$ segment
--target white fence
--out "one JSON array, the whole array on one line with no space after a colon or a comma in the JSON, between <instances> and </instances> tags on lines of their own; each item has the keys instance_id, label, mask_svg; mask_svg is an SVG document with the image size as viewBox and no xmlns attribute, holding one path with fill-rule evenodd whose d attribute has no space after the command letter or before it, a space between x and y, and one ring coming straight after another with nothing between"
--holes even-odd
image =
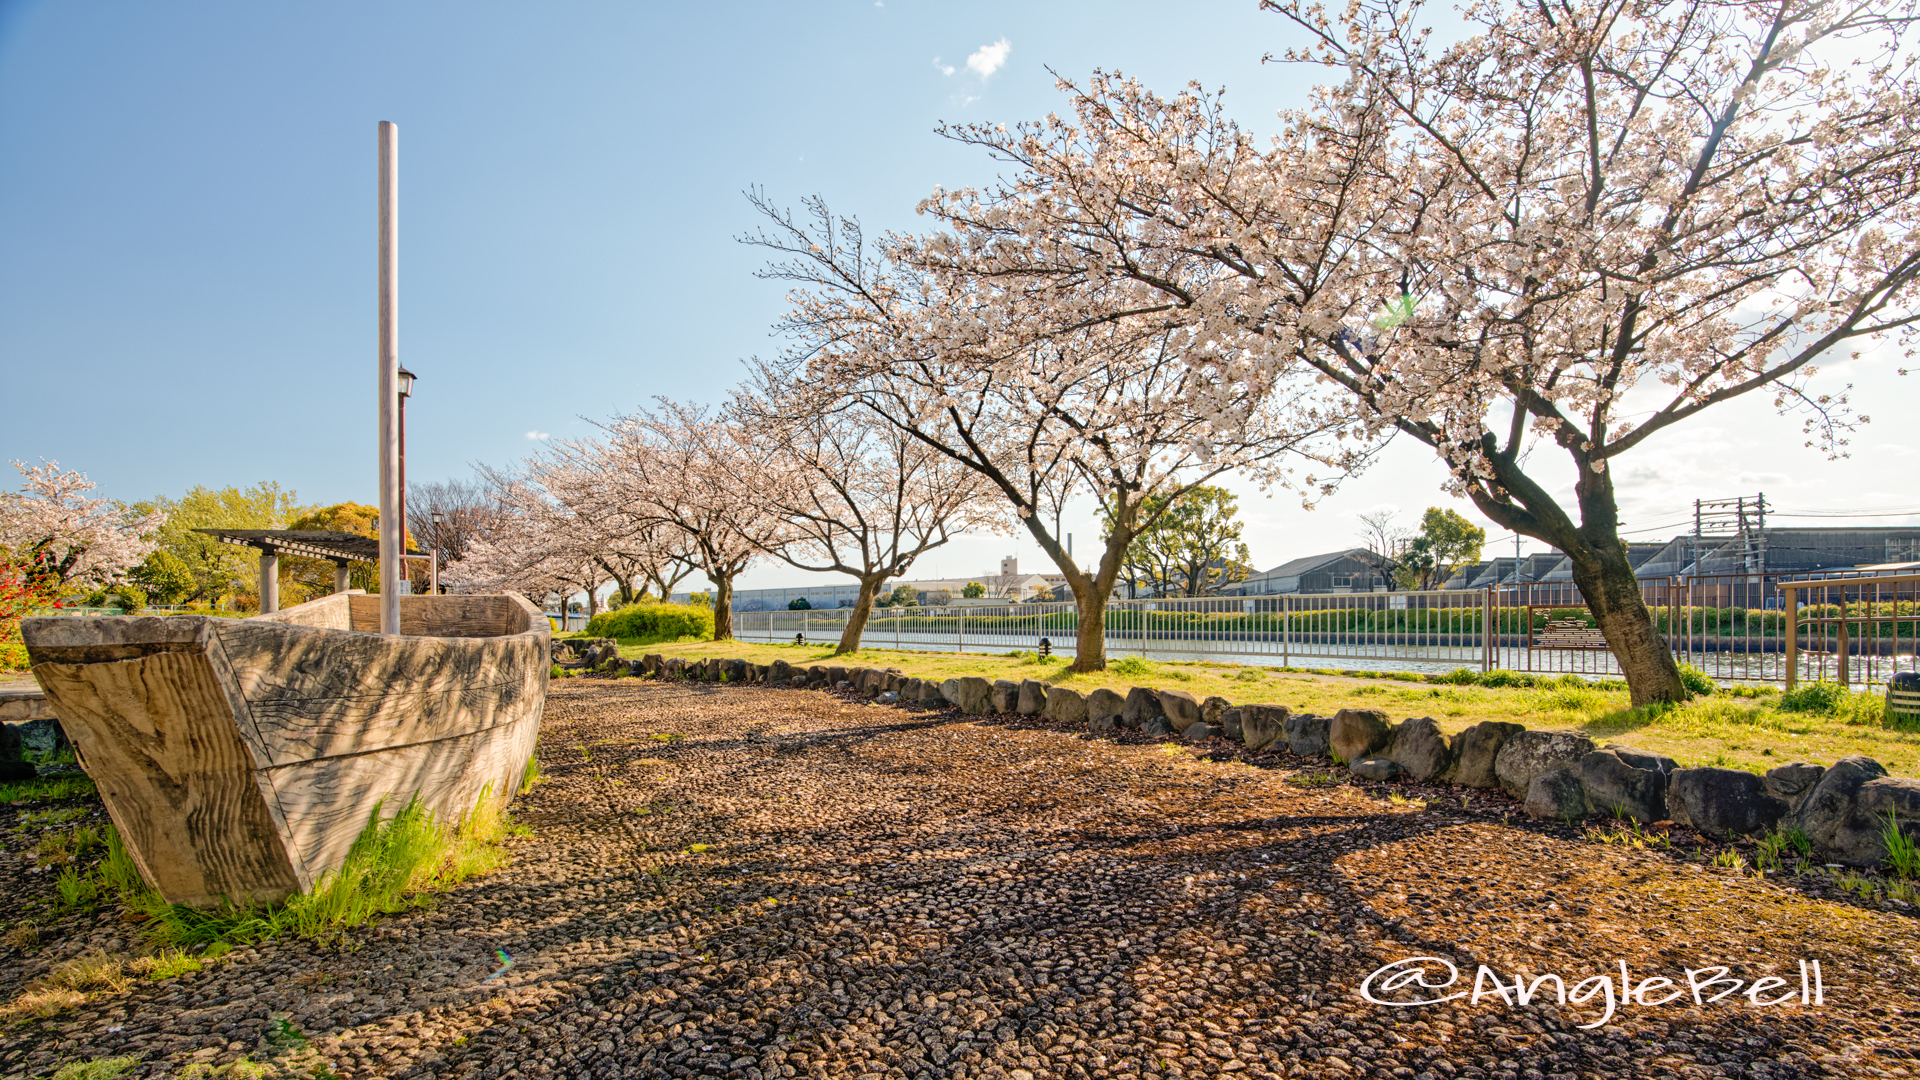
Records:
<instances>
[{"instance_id":1,"label":"white fence","mask_svg":"<svg viewBox=\"0 0 1920 1080\"><path fill-rule=\"evenodd\" d=\"M1444 671L1459 668L1617 677L1620 669L1571 582L1548 582L1469 590L1113 601L1105 617L1107 656L1374 670ZM1801 589L1802 598L1826 602L1797 607L1798 654L1788 656L1784 593L1771 575L1644 580L1643 597L1678 660L1696 665L1719 681L1781 682L1790 660L1800 679L1841 677L1855 685L1882 682L1895 671L1915 669L1916 598L1911 580L1842 592L1831 597ZM1073 655L1079 618L1072 604L876 609L865 628L863 643L872 647L967 652L1035 651L1044 639L1055 653ZM734 612L735 635L746 641L824 643L840 638L852 609ZM1856 630L1852 637L1825 628L1840 610Z\"/></svg>"}]
</instances>

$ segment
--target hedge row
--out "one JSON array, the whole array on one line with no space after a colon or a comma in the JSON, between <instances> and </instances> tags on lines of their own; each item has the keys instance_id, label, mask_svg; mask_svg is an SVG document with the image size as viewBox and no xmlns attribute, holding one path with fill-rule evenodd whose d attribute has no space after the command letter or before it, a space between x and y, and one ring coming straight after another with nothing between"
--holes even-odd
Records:
<instances>
[{"instance_id":1,"label":"hedge row","mask_svg":"<svg viewBox=\"0 0 1920 1080\"><path fill-rule=\"evenodd\" d=\"M640 602L612 611L598 613L589 621L585 631L588 636L612 638L629 645L676 641L685 638L711 639L714 632L714 617L712 609L704 606L651 602Z\"/></svg>"}]
</instances>

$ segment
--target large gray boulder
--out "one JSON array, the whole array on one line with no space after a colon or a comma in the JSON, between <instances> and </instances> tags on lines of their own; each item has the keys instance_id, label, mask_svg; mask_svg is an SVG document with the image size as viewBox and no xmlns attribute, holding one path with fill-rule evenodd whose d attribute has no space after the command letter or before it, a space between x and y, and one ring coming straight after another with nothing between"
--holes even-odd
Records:
<instances>
[{"instance_id":1,"label":"large gray boulder","mask_svg":"<svg viewBox=\"0 0 1920 1080\"><path fill-rule=\"evenodd\" d=\"M1163 737L1175 734L1167 717L1156 715L1142 725L1140 730L1143 735L1150 737Z\"/></svg>"},{"instance_id":2,"label":"large gray boulder","mask_svg":"<svg viewBox=\"0 0 1920 1080\"><path fill-rule=\"evenodd\" d=\"M1184 738L1190 741L1201 741L1218 736L1220 733L1218 729L1202 721L1189 724L1185 731L1181 733Z\"/></svg>"},{"instance_id":3,"label":"large gray boulder","mask_svg":"<svg viewBox=\"0 0 1920 1080\"><path fill-rule=\"evenodd\" d=\"M1759 835L1773 828L1789 812L1786 802L1768 794L1762 777L1740 770L1708 767L1675 770L1668 779L1667 810L1672 821L1713 837L1726 838L1735 835Z\"/></svg>"},{"instance_id":4,"label":"large gray boulder","mask_svg":"<svg viewBox=\"0 0 1920 1080\"><path fill-rule=\"evenodd\" d=\"M1626 763L1636 768L1659 772L1662 776L1668 776L1679 767L1676 761L1669 757L1617 743L1608 743L1602 749L1614 752Z\"/></svg>"},{"instance_id":5,"label":"large gray boulder","mask_svg":"<svg viewBox=\"0 0 1920 1080\"><path fill-rule=\"evenodd\" d=\"M1157 692L1149 688L1135 687L1130 689L1125 699L1122 711L1122 724L1131 729L1142 729L1144 725L1153 719L1164 715Z\"/></svg>"},{"instance_id":6,"label":"large gray boulder","mask_svg":"<svg viewBox=\"0 0 1920 1080\"><path fill-rule=\"evenodd\" d=\"M1826 771L1825 766L1796 762L1771 769L1763 776L1768 793L1788 803L1790 810L1797 813L1801 806L1819 783Z\"/></svg>"},{"instance_id":7,"label":"large gray boulder","mask_svg":"<svg viewBox=\"0 0 1920 1080\"><path fill-rule=\"evenodd\" d=\"M1166 716L1176 731L1184 732L1189 726L1202 720L1201 702L1191 693L1180 690L1158 690L1157 695L1162 713Z\"/></svg>"},{"instance_id":8,"label":"large gray boulder","mask_svg":"<svg viewBox=\"0 0 1920 1080\"><path fill-rule=\"evenodd\" d=\"M1885 856L1881 834L1885 821L1877 822L1862 812L1858 804L1861 788L1888 775L1878 762L1863 756L1855 755L1843 758L1827 769L1795 811L1793 820L1827 858L1855 866L1876 866Z\"/></svg>"},{"instance_id":9,"label":"large gray boulder","mask_svg":"<svg viewBox=\"0 0 1920 1080\"><path fill-rule=\"evenodd\" d=\"M1889 776L1869 781L1862 785L1857 800L1857 807L1867 815L1883 822L1890 817L1899 822L1920 821L1920 780L1909 778L1897 778Z\"/></svg>"},{"instance_id":10,"label":"large gray boulder","mask_svg":"<svg viewBox=\"0 0 1920 1080\"><path fill-rule=\"evenodd\" d=\"M1525 798L1535 778L1548 772L1571 765L1596 748L1591 739L1574 732L1522 730L1505 741L1495 758L1495 774L1502 789L1517 799Z\"/></svg>"},{"instance_id":11,"label":"large gray boulder","mask_svg":"<svg viewBox=\"0 0 1920 1080\"><path fill-rule=\"evenodd\" d=\"M828 665L825 670L828 687L838 687L840 682L849 680L850 671L846 666L838 665Z\"/></svg>"},{"instance_id":12,"label":"large gray boulder","mask_svg":"<svg viewBox=\"0 0 1920 1080\"><path fill-rule=\"evenodd\" d=\"M1372 709L1340 709L1332 719L1329 732L1329 744L1331 752L1339 761L1350 762L1373 756L1388 745L1391 738L1391 731L1385 712Z\"/></svg>"},{"instance_id":13,"label":"large gray boulder","mask_svg":"<svg viewBox=\"0 0 1920 1080\"><path fill-rule=\"evenodd\" d=\"M1019 698L1019 684L1009 680L995 680L992 684L990 699L990 710L998 714L1011 714L1016 712Z\"/></svg>"},{"instance_id":14,"label":"large gray boulder","mask_svg":"<svg viewBox=\"0 0 1920 1080\"><path fill-rule=\"evenodd\" d=\"M1405 772L1398 762L1386 757L1365 757L1352 762L1349 768L1351 773L1363 779L1378 781L1389 781L1400 777Z\"/></svg>"},{"instance_id":15,"label":"large gray boulder","mask_svg":"<svg viewBox=\"0 0 1920 1080\"><path fill-rule=\"evenodd\" d=\"M1585 816L1591 810L1585 796L1583 781L1574 768L1561 767L1534 777L1529 786L1523 805L1524 812L1536 819L1572 822Z\"/></svg>"},{"instance_id":16,"label":"large gray boulder","mask_svg":"<svg viewBox=\"0 0 1920 1080\"><path fill-rule=\"evenodd\" d=\"M1037 680L1027 679L1020 683L1019 693L1016 709L1021 715L1040 715L1045 709L1048 684Z\"/></svg>"},{"instance_id":17,"label":"large gray boulder","mask_svg":"<svg viewBox=\"0 0 1920 1080\"><path fill-rule=\"evenodd\" d=\"M0 762L17 762L23 760L23 741L16 724L0 722Z\"/></svg>"},{"instance_id":18,"label":"large gray boulder","mask_svg":"<svg viewBox=\"0 0 1920 1080\"><path fill-rule=\"evenodd\" d=\"M1450 741L1455 763L1448 779L1461 785L1485 789L1500 787L1496 771L1497 757L1507 740L1525 730L1521 724L1508 722L1486 721L1468 727Z\"/></svg>"},{"instance_id":19,"label":"large gray boulder","mask_svg":"<svg viewBox=\"0 0 1920 1080\"><path fill-rule=\"evenodd\" d=\"M992 711L992 701L993 683L982 677L970 676L957 679L959 699L957 703L963 713L974 715L986 714Z\"/></svg>"},{"instance_id":20,"label":"large gray boulder","mask_svg":"<svg viewBox=\"0 0 1920 1080\"><path fill-rule=\"evenodd\" d=\"M1427 782L1446 773L1452 762L1452 754L1448 739L1440 730L1436 721L1429 717L1407 719L1392 729L1390 742L1381 756L1395 761L1409 778L1418 782Z\"/></svg>"},{"instance_id":21,"label":"large gray boulder","mask_svg":"<svg viewBox=\"0 0 1920 1080\"><path fill-rule=\"evenodd\" d=\"M1281 718L1288 748L1292 753L1304 757L1323 757L1328 754L1331 719L1311 714L1288 714Z\"/></svg>"},{"instance_id":22,"label":"large gray boulder","mask_svg":"<svg viewBox=\"0 0 1920 1080\"><path fill-rule=\"evenodd\" d=\"M1218 728L1226 738L1244 742L1244 728L1243 723L1244 715L1239 707L1225 707L1220 710L1217 717L1206 722ZM1209 701L1220 700L1216 698L1210 698Z\"/></svg>"},{"instance_id":23,"label":"large gray boulder","mask_svg":"<svg viewBox=\"0 0 1920 1080\"><path fill-rule=\"evenodd\" d=\"M942 684L934 680L920 680L920 689L917 699L909 698L910 702L916 699L918 704L928 708L942 708L950 704L942 690Z\"/></svg>"},{"instance_id":24,"label":"large gray boulder","mask_svg":"<svg viewBox=\"0 0 1920 1080\"><path fill-rule=\"evenodd\" d=\"M1227 699L1217 696L1209 696L1201 702L1202 722L1206 723L1218 730L1228 737L1238 740L1240 734L1236 731L1228 731L1224 718L1225 713L1232 705Z\"/></svg>"},{"instance_id":25,"label":"large gray boulder","mask_svg":"<svg viewBox=\"0 0 1920 1080\"><path fill-rule=\"evenodd\" d=\"M645 654L641 660L641 667L644 674L656 676L659 674L664 658L661 654ZM785 660L778 660L774 663L776 668L786 668L790 667ZM789 675L781 675L780 678L787 678Z\"/></svg>"},{"instance_id":26,"label":"large gray boulder","mask_svg":"<svg viewBox=\"0 0 1920 1080\"><path fill-rule=\"evenodd\" d=\"M1285 706L1263 705L1243 705L1236 710L1240 717L1239 725L1242 741L1250 751L1258 752L1271 748L1286 749L1290 712Z\"/></svg>"},{"instance_id":27,"label":"large gray boulder","mask_svg":"<svg viewBox=\"0 0 1920 1080\"><path fill-rule=\"evenodd\" d=\"M1115 691L1105 688L1098 688L1087 693L1087 705L1089 718L1112 717L1114 728L1119 725L1124 706L1124 698Z\"/></svg>"},{"instance_id":28,"label":"large gray boulder","mask_svg":"<svg viewBox=\"0 0 1920 1080\"><path fill-rule=\"evenodd\" d=\"M1587 754L1580 758L1574 770L1584 791L1587 806L1593 810L1607 812L1617 817L1643 823L1668 820L1666 795L1668 776L1654 756L1610 746ZM1649 769L1636 762L1656 766Z\"/></svg>"},{"instance_id":29,"label":"large gray boulder","mask_svg":"<svg viewBox=\"0 0 1920 1080\"><path fill-rule=\"evenodd\" d=\"M1051 687L1048 691L1044 715L1051 720L1074 724L1084 723L1088 718L1087 698L1078 691L1063 687Z\"/></svg>"},{"instance_id":30,"label":"large gray boulder","mask_svg":"<svg viewBox=\"0 0 1920 1080\"><path fill-rule=\"evenodd\" d=\"M941 694L947 703L957 706L961 704L960 678L948 678L939 684Z\"/></svg>"}]
</instances>

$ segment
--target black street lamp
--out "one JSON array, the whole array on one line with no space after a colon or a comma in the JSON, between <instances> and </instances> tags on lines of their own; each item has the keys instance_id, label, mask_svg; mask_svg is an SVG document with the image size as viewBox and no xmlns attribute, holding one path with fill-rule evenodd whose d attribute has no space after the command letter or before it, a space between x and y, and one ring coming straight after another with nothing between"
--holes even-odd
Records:
<instances>
[{"instance_id":1,"label":"black street lamp","mask_svg":"<svg viewBox=\"0 0 1920 1080\"><path fill-rule=\"evenodd\" d=\"M406 572L406 552L407 546L406 513L407 500L406 473L406 402L411 395L416 376L402 365L398 370L398 393L399 401L398 424L398 485L399 547L401 554L402 577L410 580L410 574Z\"/></svg>"}]
</instances>

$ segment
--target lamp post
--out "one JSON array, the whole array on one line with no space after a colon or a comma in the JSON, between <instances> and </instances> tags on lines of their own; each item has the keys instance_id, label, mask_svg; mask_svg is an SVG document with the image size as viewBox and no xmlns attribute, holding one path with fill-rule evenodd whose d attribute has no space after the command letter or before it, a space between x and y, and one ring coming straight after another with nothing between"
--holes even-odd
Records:
<instances>
[{"instance_id":1,"label":"lamp post","mask_svg":"<svg viewBox=\"0 0 1920 1080\"><path fill-rule=\"evenodd\" d=\"M410 582L406 556L407 536L406 514L407 504L406 468L406 424L405 420L406 404L417 376L402 365L397 371L398 401L398 477L399 495L397 508L400 522L399 539L403 576Z\"/></svg>"}]
</instances>

